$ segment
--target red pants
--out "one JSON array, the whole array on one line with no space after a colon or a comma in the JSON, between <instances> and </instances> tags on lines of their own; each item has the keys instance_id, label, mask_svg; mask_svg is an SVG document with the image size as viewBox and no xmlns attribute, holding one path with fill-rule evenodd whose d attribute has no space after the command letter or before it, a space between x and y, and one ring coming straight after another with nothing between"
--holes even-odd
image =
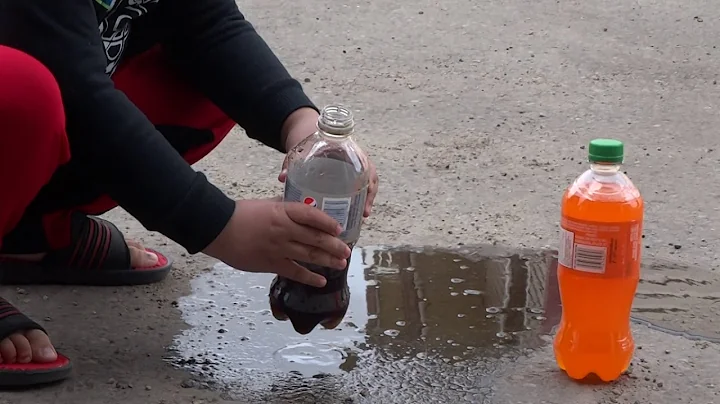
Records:
<instances>
[{"instance_id":1,"label":"red pants","mask_svg":"<svg viewBox=\"0 0 720 404\"><path fill-rule=\"evenodd\" d=\"M29 253L67 246L70 241L69 213L75 210L98 216L118 205L98 189L101 185L85 184L82 171L88 169L79 162L74 164L65 129L65 115L59 87L51 72L35 59L17 50L0 46L0 244L6 252ZM198 161L216 147L236 124L211 102L188 86L167 64L160 49L156 48L122 63L113 78L117 89L121 91L156 125L174 126L173 137L166 136L191 165ZM84 192L73 192L74 187Z\"/></svg>"}]
</instances>

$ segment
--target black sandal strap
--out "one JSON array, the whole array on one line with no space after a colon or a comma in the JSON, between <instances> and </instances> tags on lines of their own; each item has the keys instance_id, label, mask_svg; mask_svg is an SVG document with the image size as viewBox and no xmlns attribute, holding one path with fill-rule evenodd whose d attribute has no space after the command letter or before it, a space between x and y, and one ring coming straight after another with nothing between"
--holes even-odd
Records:
<instances>
[{"instance_id":1,"label":"black sandal strap","mask_svg":"<svg viewBox=\"0 0 720 404\"><path fill-rule=\"evenodd\" d=\"M114 270L127 268L131 266L130 252L123 235L115 225L106 220L77 213L72 216L72 244L66 248L49 252L43 260L43 264L52 267L60 267L84 270L100 270L109 269Z\"/></svg>"},{"instance_id":2,"label":"black sandal strap","mask_svg":"<svg viewBox=\"0 0 720 404\"><path fill-rule=\"evenodd\" d=\"M0 341L1 341L15 333L30 330L37 329L45 332L45 329L22 313L16 308L0 296Z\"/></svg>"}]
</instances>

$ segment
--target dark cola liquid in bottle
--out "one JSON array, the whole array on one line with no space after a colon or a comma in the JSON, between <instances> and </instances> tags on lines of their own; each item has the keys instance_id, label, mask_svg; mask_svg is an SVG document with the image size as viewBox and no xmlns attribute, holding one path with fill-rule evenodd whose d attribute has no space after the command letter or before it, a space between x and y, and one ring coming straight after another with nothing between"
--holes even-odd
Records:
<instances>
[{"instance_id":1,"label":"dark cola liquid in bottle","mask_svg":"<svg viewBox=\"0 0 720 404\"><path fill-rule=\"evenodd\" d=\"M354 120L351 110L339 105L330 105L323 109L318 120L318 131L297 145L289 154L287 178L285 184L284 200L290 202L302 202L322 210L337 221L344 230L339 237L352 249L359 238L360 234L369 181L368 160L366 155L354 140ZM329 329L335 328L342 320L348 308L350 295L347 280L350 258L347 267L343 271L300 262L306 268L327 278L327 285L321 288L304 285L282 277L275 277L270 289L270 301L273 314L278 320L290 320L295 330L301 334L309 334L319 323Z\"/></svg>"}]
</instances>

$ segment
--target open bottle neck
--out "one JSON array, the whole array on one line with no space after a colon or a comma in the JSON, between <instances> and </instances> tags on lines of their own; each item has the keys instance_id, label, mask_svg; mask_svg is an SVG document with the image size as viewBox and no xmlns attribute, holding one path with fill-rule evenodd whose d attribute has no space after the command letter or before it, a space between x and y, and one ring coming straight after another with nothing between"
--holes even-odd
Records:
<instances>
[{"instance_id":1,"label":"open bottle neck","mask_svg":"<svg viewBox=\"0 0 720 404\"><path fill-rule=\"evenodd\" d=\"M318 119L317 127L321 135L335 140L347 138L353 133L355 124L353 114L349 109L339 105L331 105L324 108L323 109Z\"/></svg>"}]
</instances>

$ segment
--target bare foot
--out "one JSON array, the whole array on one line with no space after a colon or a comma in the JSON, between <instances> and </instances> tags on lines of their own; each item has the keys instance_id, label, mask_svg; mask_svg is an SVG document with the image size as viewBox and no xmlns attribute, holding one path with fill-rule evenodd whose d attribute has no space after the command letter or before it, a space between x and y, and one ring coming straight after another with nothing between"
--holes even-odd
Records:
<instances>
[{"instance_id":1,"label":"bare foot","mask_svg":"<svg viewBox=\"0 0 720 404\"><path fill-rule=\"evenodd\" d=\"M48 336L42 330L27 330L29 331L19 332L14 334L0 342L0 364L5 364L48 363L57 360L57 354ZM135 241L128 241L128 246L130 250L131 262L132 268L147 267L155 266L158 262L158 258L156 254L146 251L144 247ZM24 259L15 254L14 258ZM25 258L31 258L26 255ZM39 259L42 259L43 254Z\"/></svg>"},{"instance_id":2,"label":"bare foot","mask_svg":"<svg viewBox=\"0 0 720 404\"><path fill-rule=\"evenodd\" d=\"M131 264L133 268L145 268L152 267L158 264L158 258L156 254L148 251L139 243L128 239L127 243L130 251L131 260Z\"/></svg>"},{"instance_id":3,"label":"bare foot","mask_svg":"<svg viewBox=\"0 0 720 404\"><path fill-rule=\"evenodd\" d=\"M57 354L48 337L42 330L30 330L14 334L0 342L0 363L5 364L47 363L57 360Z\"/></svg>"},{"instance_id":4,"label":"bare foot","mask_svg":"<svg viewBox=\"0 0 720 404\"><path fill-rule=\"evenodd\" d=\"M158 258L156 254L145 250L145 248L139 243L128 239L127 244L130 251L131 261L132 268L146 268L155 266L158 262ZM39 253L37 254L0 254L0 257L10 258L19 260L23 260L33 262L41 261L45 257L46 253Z\"/></svg>"}]
</instances>

